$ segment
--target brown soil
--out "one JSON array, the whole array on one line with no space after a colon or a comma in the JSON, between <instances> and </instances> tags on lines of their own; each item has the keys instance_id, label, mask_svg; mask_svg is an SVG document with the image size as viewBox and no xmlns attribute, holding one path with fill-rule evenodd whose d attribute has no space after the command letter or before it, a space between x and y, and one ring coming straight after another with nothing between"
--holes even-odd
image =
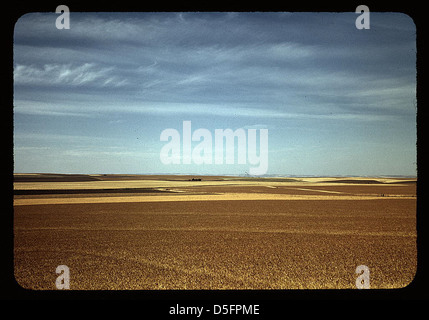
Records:
<instances>
[{"instance_id":1,"label":"brown soil","mask_svg":"<svg viewBox=\"0 0 429 320\"><path fill-rule=\"evenodd\" d=\"M14 250L15 278L22 287L32 289L55 289L56 267L63 264L70 268L70 289L124 290L143 289L244 289L355 288L357 265L369 266L371 288L397 288L407 286L413 279L417 265L415 184L357 184L313 185L288 182L269 185L264 180L263 185L197 185L181 186L173 189L182 193L140 193L134 189L127 193L98 192L92 190L78 194L66 193L62 194L16 195L15 200L30 201L14 207ZM190 201L202 197L218 196L217 201ZM32 204L31 200L56 200L51 204ZM99 199L100 203L84 203L79 197ZM102 203L114 197L122 201L117 203ZM264 200L265 195L280 197L275 200ZM283 196L291 197L297 201L283 200ZM62 203L73 199L78 201L72 204ZM170 200L157 202L155 197Z\"/></svg>"}]
</instances>

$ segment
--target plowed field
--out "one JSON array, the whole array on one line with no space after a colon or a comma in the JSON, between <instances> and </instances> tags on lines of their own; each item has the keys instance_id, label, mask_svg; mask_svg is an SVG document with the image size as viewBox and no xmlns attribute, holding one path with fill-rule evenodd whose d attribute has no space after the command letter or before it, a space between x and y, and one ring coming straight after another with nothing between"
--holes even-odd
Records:
<instances>
[{"instance_id":1,"label":"plowed field","mask_svg":"<svg viewBox=\"0 0 429 320\"><path fill-rule=\"evenodd\" d=\"M67 265L70 270L70 289L124 290L143 289L235 289L356 288L356 266L365 265L370 269L370 288L397 288L407 286L413 279L417 265L416 232L416 182L378 180L373 183L345 182L307 180L285 181L246 179L234 181L218 177L201 181L189 181L177 176L175 181L162 179L124 178L69 181L61 175L61 181L49 180L38 181L33 175L29 181L22 179L14 184L16 189L14 215L14 250L15 278L23 288L55 290L56 270L57 265Z\"/></svg>"}]
</instances>

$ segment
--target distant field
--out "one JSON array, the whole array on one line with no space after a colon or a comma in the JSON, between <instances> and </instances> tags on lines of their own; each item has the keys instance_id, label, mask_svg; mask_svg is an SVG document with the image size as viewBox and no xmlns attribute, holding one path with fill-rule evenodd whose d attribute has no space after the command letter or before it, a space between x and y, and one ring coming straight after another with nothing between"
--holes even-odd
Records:
<instances>
[{"instance_id":1,"label":"distant field","mask_svg":"<svg viewBox=\"0 0 429 320\"><path fill-rule=\"evenodd\" d=\"M64 264L70 268L70 289L105 289L122 290L145 289L284 289L307 288L355 288L355 270L358 265L367 265L371 272L371 288L397 288L407 286L414 277L417 262L416 233L416 180L407 178L269 178L177 176L102 175L16 174L14 185L14 233L15 277L21 286L31 289L55 289L56 266ZM195 177L202 181L191 181Z\"/></svg>"}]
</instances>

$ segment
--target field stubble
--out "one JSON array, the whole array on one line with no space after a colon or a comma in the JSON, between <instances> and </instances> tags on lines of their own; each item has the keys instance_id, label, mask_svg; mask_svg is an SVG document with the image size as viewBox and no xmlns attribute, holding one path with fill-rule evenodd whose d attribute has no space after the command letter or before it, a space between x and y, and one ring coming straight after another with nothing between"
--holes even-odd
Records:
<instances>
[{"instance_id":1,"label":"field stubble","mask_svg":"<svg viewBox=\"0 0 429 320\"><path fill-rule=\"evenodd\" d=\"M223 192L272 193L317 194L326 197L342 195L346 197L327 201L323 197L307 201L269 200L176 201L167 201L103 203L64 203L15 206L14 221L15 278L22 287L33 289L55 289L56 265L65 264L70 268L70 287L77 290L190 289L242 289L355 288L355 270L358 265L367 265L371 272L371 288L393 288L404 287L412 281L416 270L417 259L416 238L416 200L411 198L413 185L375 186L337 185L311 190L311 186L293 187L277 185L275 189L257 185L247 186L240 185L227 188L219 186L182 186L181 192L216 194ZM353 200L350 195L384 195L377 198ZM24 196L17 199L52 198L48 195ZM67 200L78 195L61 195ZM383 197L398 194L404 197ZM160 197L176 197L173 195L160 195ZM114 193L104 196L115 197Z\"/></svg>"}]
</instances>

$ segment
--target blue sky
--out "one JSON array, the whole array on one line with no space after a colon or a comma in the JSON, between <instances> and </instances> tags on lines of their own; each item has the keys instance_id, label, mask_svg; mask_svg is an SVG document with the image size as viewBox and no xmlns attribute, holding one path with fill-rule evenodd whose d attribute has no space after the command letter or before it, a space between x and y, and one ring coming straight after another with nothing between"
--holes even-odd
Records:
<instances>
[{"instance_id":1,"label":"blue sky","mask_svg":"<svg viewBox=\"0 0 429 320\"><path fill-rule=\"evenodd\" d=\"M268 174L289 175L416 175L416 29L411 17L400 13L370 13L370 29L359 30L355 27L356 13L211 13L207 12L167 13L80 13L70 12L70 29L56 30L55 23L59 13L32 13L22 16L15 25L14 46L14 172L102 173L143 173L242 174L248 171L249 164L218 165L162 164L159 153L166 142L160 141L160 134L164 129L173 128L181 132L183 121L192 121L192 131L202 127L213 133L215 129L269 129Z\"/></svg>"}]
</instances>

